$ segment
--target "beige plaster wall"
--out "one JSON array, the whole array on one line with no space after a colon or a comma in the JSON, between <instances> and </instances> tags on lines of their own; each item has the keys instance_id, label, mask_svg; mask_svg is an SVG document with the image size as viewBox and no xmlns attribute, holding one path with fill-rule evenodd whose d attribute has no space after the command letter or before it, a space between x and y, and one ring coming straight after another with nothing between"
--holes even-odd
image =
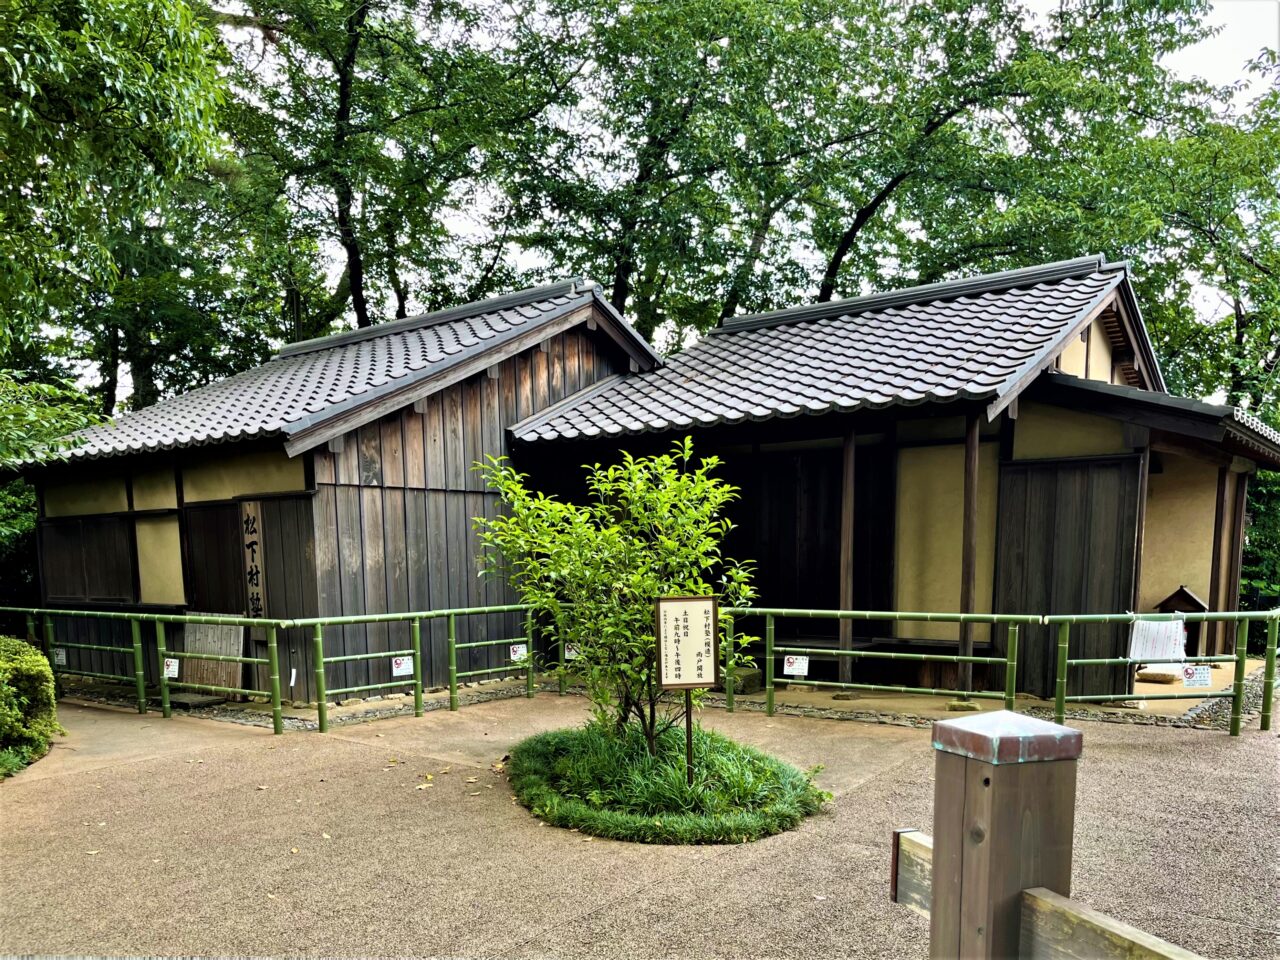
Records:
<instances>
[{"instance_id":1,"label":"beige plaster wall","mask_svg":"<svg viewBox=\"0 0 1280 960\"><path fill-rule=\"evenodd\" d=\"M222 456L194 462L183 467L183 484L184 502L189 503L263 494L304 491L306 485L304 457L289 458L281 451L264 451L254 453Z\"/></svg>"},{"instance_id":2,"label":"beige plaster wall","mask_svg":"<svg viewBox=\"0 0 1280 960\"><path fill-rule=\"evenodd\" d=\"M1013 459L1038 459L1130 453L1130 448L1125 445L1123 425L1120 421L1058 407L1030 402L1020 403L1019 414L1014 427Z\"/></svg>"},{"instance_id":3,"label":"beige plaster wall","mask_svg":"<svg viewBox=\"0 0 1280 960\"><path fill-rule=\"evenodd\" d=\"M1143 551L1139 600L1141 611L1150 611L1160 601L1184 585L1208 604L1210 594L1218 473L1218 467L1212 464L1162 453L1158 455L1162 466L1161 472L1149 474L1143 538Z\"/></svg>"},{"instance_id":4,"label":"beige plaster wall","mask_svg":"<svg viewBox=\"0 0 1280 960\"><path fill-rule=\"evenodd\" d=\"M125 481L123 477L107 475L76 481L67 481L47 484L43 488L43 497L46 516L55 517L122 512L129 508ZM100 468L95 464L87 464L80 468L88 475Z\"/></svg>"},{"instance_id":5,"label":"beige plaster wall","mask_svg":"<svg viewBox=\"0 0 1280 960\"><path fill-rule=\"evenodd\" d=\"M895 607L901 611L952 612L959 611L963 521L964 446L951 444L900 449L898 459L896 520ZM979 450L978 516L975 612L990 612L993 588L998 484L998 444L984 441ZM898 625L897 635L929 639L959 640L957 624L905 623ZM976 640L987 640L989 631L984 625L974 632Z\"/></svg>"},{"instance_id":6,"label":"beige plaster wall","mask_svg":"<svg viewBox=\"0 0 1280 960\"><path fill-rule=\"evenodd\" d=\"M179 523L177 516L161 517L140 517L135 520L140 599L142 603L179 604L185 603Z\"/></svg>"}]
</instances>

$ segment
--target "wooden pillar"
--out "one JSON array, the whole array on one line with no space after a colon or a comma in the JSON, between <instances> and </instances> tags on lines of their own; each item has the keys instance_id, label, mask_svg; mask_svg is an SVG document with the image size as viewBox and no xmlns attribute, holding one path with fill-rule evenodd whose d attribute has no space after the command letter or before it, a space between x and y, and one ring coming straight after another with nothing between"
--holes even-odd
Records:
<instances>
[{"instance_id":1,"label":"wooden pillar","mask_svg":"<svg viewBox=\"0 0 1280 960\"><path fill-rule=\"evenodd\" d=\"M979 414L970 414L966 423L964 458L962 543L960 605L962 613L974 613L976 567L979 449ZM960 628L960 639L959 650L961 656L973 656L973 624L961 623ZM959 665L959 688L966 691L972 691L972 664L964 663Z\"/></svg>"},{"instance_id":2,"label":"wooden pillar","mask_svg":"<svg viewBox=\"0 0 1280 960\"><path fill-rule=\"evenodd\" d=\"M839 608L847 610L852 609L854 604L854 555L856 436L852 430L844 435L843 445L841 497L840 554L839 574L840 580ZM853 621L841 620L839 624L839 645L842 650L852 650L853 630ZM840 657L838 675L839 682L847 683L852 681L852 658Z\"/></svg>"},{"instance_id":3,"label":"wooden pillar","mask_svg":"<svg viewBox=\"0 0 1280 960\"><path fill-rule=\"evenodd\" d=\"M1225 523L1227 470L1225 466L1219 467L1215 505L1215 517L1212 541L1212 548L1210 589L1208 601L1210 611L1219 612L1223 610L1221 585L1222 575L1223 532ZM1202 624L1201 641L1194 655L1210 655L1219 653L1218 640L1221 624L1216 621Z\"/></svg>"},{"instance_id":4,"label":"wooden pillar","mask_svg":"<svg viewBox=\"0 0 1280 960\"><path fill-rule=\"evenodd\" d=\"M1225 604L1225 609L1231 611L1239 609L1240 583L1242 568L1242 553L1244 537L1249 474L1245 472L1238 472L1236 476L1234 501L1232 507L1230 558ZM1229 653L1234 650L1235 637L1239 624L1235 622L1224 622L1221 653Z\"/></svg>"},{"instance_id":5,"label":"wooden pillar","mask_svg":"<svg viewBox=\"0 0 1280 960\"><path fill-rule=\"evenodd\" d=\"M1021 914L1021 891L1038 886L1069 897L1073 840L1076 768L1083 738L1079 731L1008 711L997 711L934 723L935 780L930 927L930 958L1001 958L1018 956Z\"/></svg>"}]
</instances>

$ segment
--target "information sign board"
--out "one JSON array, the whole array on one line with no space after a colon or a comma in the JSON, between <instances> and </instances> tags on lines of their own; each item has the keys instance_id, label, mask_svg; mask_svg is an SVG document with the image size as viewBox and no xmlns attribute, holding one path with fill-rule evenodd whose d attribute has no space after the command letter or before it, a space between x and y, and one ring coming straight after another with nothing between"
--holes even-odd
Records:
<instances>
[{"instance_id":1,"label":"information sign board","mask_svg":"<svg viewBox=\"0 0 1280 960\"><path fill-rule=\"evenodd\" d=\"M659 684L662 689L683 689L688 690L713 687L718 681L718 603L715 597L663 597L656 601L655 630Z\"/></svg>"}]
</instances>

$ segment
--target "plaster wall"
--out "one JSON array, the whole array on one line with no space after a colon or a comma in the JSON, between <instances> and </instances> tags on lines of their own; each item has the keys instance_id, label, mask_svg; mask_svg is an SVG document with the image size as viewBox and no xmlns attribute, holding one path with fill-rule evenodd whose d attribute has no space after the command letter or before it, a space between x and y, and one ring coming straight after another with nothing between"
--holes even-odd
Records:
<instances>
[{"instance_id":1,"label":"plaster wall","mask_svg":"<svg viewBox=\"0 0 1280 960\"><path fill-rule=\"evenodd\" d=\"M902 611L955 612L960 609L960 596L963 519L964 449L962 444L906 447L899 451L897 470L895 608ZM998 443L980 443L979 458L975 612L990 612L993 592L998 478ZM900 623L896 635L925 639L958 640L958 625L941 623ZM975 640L986 641L990 629L984 625L974 631Z\"/></svg>"},{"instance_id":2,"label":"plaster wall","mask_svg":"<svg viewBox=\"0 0 1280 960\"><path fill-rule=\"evenodd\" d=\"M1057 458L1131 453L1131 449L1125 445L1123 424L1117 420L1049 405L1028 402L1021 403L1014 429L1013 458L1017 460Z\"/></svg>"},{"instance_id":3,"label":"plaster wall","mask_svg":"<svg viewBox=\"0 0 1280 960\"><path fill-rule=\"evenodd\" d=\"M140 517L135 520L140 599L142 603L181 604L185 602L179 522L176 516L160 517Z\"/></svg>"},{"instance_id":4,"label":"plaster wall","mask_svg":"<svg viewBox=\"0 0 1280 960\"><path fill-rule=\"evenodd\" d=\"M264 451L206 459L183 466L183 481L184 503L230 499L235 497L277 493L300 492L306 489L304 456L289 458L281 451Z\"/></svg>"}]
</instances>

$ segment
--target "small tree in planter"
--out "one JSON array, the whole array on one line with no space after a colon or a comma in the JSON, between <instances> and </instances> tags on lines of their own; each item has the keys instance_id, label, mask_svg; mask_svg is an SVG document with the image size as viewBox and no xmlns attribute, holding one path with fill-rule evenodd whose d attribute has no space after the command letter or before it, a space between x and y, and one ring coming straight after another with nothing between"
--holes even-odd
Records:
<instances>
[{"instance_id":1,"label":"small tree in planter","mask_svg":"<svg viewBox=\"0 0 1280 960\"><path fill-rule=\"evenodd\" d=\"M630 722L639 725L650 755L656 755L661 734L681 717L674 705L668 707L657 685L654 599L666 595L718 595L723 606L747 606L754 596L750 564L723 557L720 545L733 526L723 511L738 496L737 488L711 475L721 461L711 456L694 463L691 439L685 438L667 455L636 458L624 453L620 465L588 467L587 486L592 499L585 506L568 503L528 490L524 477L503 460L492 459L481 467L488 485L502 496L504 514L492 519L478 519L487 575L507 577L524 602L554 621L564 643L578 655L565 663L568 674L584 684L598 720L622 733ZM740 649L752 638L737 637L734 659L745 661Z\"/></svg>"}]
</instances>

